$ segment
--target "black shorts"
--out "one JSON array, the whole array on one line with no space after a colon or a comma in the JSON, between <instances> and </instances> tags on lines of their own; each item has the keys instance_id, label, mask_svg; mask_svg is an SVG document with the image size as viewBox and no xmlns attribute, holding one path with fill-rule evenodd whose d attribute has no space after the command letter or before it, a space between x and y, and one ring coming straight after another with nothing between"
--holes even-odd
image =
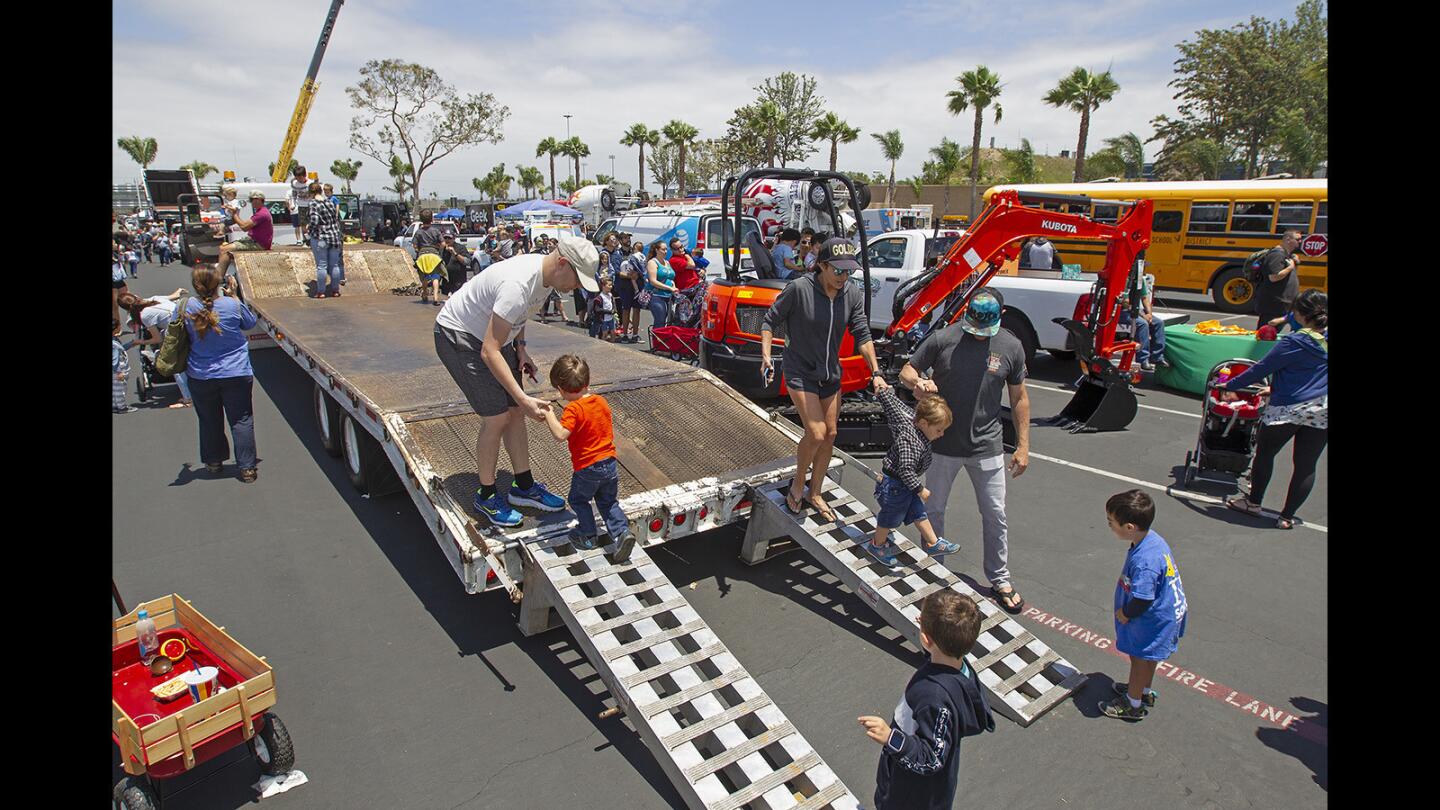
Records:
<instances>
[{"instance_id":1,"label":"black shorts","mask_svg":"<svg viewBox=\"0 0 1440 810\"><path fill-rule=\"evenodd\" d=\"M629 309L638 308L638 304L635 303L636 292L631 286L631 281L627 279L616 279L613 287L615 298L617 311L622 312Z\"/></svg>"},{"instance_id":2,"label":"black shorts","mask_svg":"<svg viewBox=\"0 0 1440 810\"><path fill-rule=\"evenodd\" d=\"M465 396L468 402L477 414L483 417L499 416L517 404L491 372L481 353L482 341L469 333L448 329L437 324L433 332L437 355ZM516 349L511 342L501 347L501 352L517 383L522 382Z\"/></svg>"},{"instance_id":3,"label":"black shorts","mask_svg":"<svg viewBox=\"0 0 1440 810\"><path fill-rule=\"evenodd\" d=\"M112 289L123 289L127 287L127 281L124 279L112 280Z\"/></svg>"},{"instance_id":4,"label":"black shorts","mask_svg":"<svg viewBox=\"0 0 1440 810\"><path fill-rule=\"evenodd\" d=\"M800 376L792 377L786 376L785 381L788 390L816 394L818 398L822 400L830 398L840 392L841 384L839 380L825 381L810 380Z\"/></svg>"}]
</instances>

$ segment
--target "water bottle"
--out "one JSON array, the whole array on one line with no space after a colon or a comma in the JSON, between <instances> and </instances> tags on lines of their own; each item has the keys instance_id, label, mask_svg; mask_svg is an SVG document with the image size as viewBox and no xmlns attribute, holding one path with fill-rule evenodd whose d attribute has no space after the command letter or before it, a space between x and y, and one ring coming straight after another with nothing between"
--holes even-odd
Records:
<instances>
[{"instance_id":1,"label":"water bottle","mask_svg":"<svg viewBox=\"0 0 1440 810\"><path fill-rule=\"evenodd\" d=\"M158 652L159 644L158 635L154 621L148 617L147 609L140 608L138 612L138 620L136 624L136 637L139 645L141 662L148 665Z\"/></svg>"}]
</instances>

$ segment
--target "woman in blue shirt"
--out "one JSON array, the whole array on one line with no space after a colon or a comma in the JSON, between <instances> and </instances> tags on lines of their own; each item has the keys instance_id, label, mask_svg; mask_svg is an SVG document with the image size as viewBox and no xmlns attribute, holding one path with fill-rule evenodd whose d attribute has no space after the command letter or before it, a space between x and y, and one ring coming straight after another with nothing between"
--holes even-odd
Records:
<instances>
[{"instance_id":1,"label":"woman in blue shirt","mask_svg":"<svg viewBox=\"0 0 1440 810\"><path fill-rule=\"evenodd\" d=\"M218 474L231 451L225 435L225 423L229 422L241 482L254 482L258 475L252 397L253 374L245 330L255 327L256 315L239 300L221 294L222 275L214 267L200 266L192 271L192 287L197 295L186 302L185 319L190 342L187 370L194 408L198 419L201 460L211 474Z\"/></svg>"},{"instance_id":2,"label":"woman in blue shirt","mask_svg":"<svg viewBox=\"0 0 1440 810\"><path fill-rule=\"evenodd\" d=\"M647 276L646 290L650 292L648 308L652 316L654 328L667 325L669 317L669 308L673 295L678 291L674 284L675 272L662 255L666 249L665 243L658 240L651 244L647 254L646 270Z\"/></svg>"},{"instance_id":3,"label":"woman in blue shirt","mask_svg":"<svg viewBox=\"0 0 1440 810\"><path fill-rule=\"evenodd\" d=\"M1286 320L1294 332L1283 337L1264 358L1244 372L1228 380L1223 387L1234 391L1271 377L1271 397L1262 415L1248 496L1235 496L1225 502L1232 508L1256 516L1261 515L1261 504L1273 472L1274 459L1287 443L1294 439L1293 472L1285 502L1277 520L1277 528L1292 529L1296 512L1308 497L1313 487L1319 458L1328 442L1328 299L1325 293L1313 288L1304 291L1296 299Z\"/></svg>"}]
</instances>

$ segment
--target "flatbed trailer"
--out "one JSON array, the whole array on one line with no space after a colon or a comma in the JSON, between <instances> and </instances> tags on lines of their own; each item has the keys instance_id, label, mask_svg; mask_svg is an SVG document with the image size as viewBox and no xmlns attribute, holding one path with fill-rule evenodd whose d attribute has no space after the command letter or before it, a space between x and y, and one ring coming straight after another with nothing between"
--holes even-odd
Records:
<instances>
[{"instance_id":1,"label":"flatbed trailer","mask_svg":"<svg viewBox=\"0 0 1440 810\"><path fill-rule=\"evenodd\" d=\"M563 624L572 632L617 702L691 808L855 808L859 801L650 559L645 548L741 521L750 522L743 556L752 564L766 559L773 539L816 537L802 546L833 571L841 565L880 616L911 636L920 597L903 583L898 593L862 560L823 533L862 531L859 525L823 525L777 516L770 500L793 475L799 428L780 416L768 413L702 369L587 338L561 327L527 323L528 349L542 369L540 383L524 382L527 394L556 399L542 368L563 353L580 353L590 365L594 392L605 395L613 411L622 508L638 541L628 561L610 561L601 550L577 552L566 538L575 521L568 511L548 514L522 509L524 524L506 531L483 525L468 508L479 483L474 444L482 423L437 358L432 340L436 308L394 291L418 283L410 258L401 248L369 243L346 246L346 285L343 297L313 300L314 266L309 250L298 246L235 254L241 292L267 334L312 378L314 410L325 450L342 458L353 484L373 496L406 491L469 594L504 588L520 606L520 630L528 636ZM1010 625L1004 651L987 657L981 678L1039 694L991 694L991 704L1026 725L1080 685L1072 666L1036 640L1016 659L1019 629ZM571 471L567 444L554 441L546 427L528 419L531 470L556 493L565 496ZM874 473L850 455L837 450L830 465ZM931 576L926 593L946 587L968 592L955 577ZM511 479L507 457L501 455L496 485L507 488ZM855 522L870 515L846 510Z\"/></svg>"}]
</instances>

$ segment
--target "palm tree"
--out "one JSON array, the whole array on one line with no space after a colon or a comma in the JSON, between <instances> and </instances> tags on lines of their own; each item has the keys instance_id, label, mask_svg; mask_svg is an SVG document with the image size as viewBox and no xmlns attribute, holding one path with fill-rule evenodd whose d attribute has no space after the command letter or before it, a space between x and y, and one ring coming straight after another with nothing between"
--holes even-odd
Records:
<instances>
[{"instance_id":1,"label":"palm tree","mask_svg":"<svg viewBox=\"0 0 1440 810\"><path fill-rule=\"evenodd\" d=\"M1095 74L1082 67L1077 67L1043 98L1046 103L1057 108L1064 107L1081 114L1081 118L1074 173L1073 182L1081 182L1083 175L1083 166L1091 112L1102 104L1111 100L1120 88L1108 69L1103 73Z\"/></svg>"},{"instance_id":2,"label":"palm tree","mask_svg":"<svg viewBox=\"0 0 1440 810\"><path fill-rule=\"evenodd\" d=\"M391 154L387 173L392 179L394 185L387 187L382 187L382 190L389 190L395 192L402 201L411 188L407 178L411 176L413 169L412 165L403 161L398 155Z\"/></svg>"},{"instance_id":3,"label":"palm tree","mask_svg":"<svg viewBox=\"0 0 1440 810\"><path fill-rule=\"evenodd\" d=\"M344 193L351 194L351 182L358 176L358 172L362 165L362 161L340 160L336 159L330 166L330 170L336 177L345 181Z\"/></svg>"},{"instance_id":4,"label":"palm tree","mask_svg":"<svg viewBox=\"0 0 1440 810\"><path fill-rule=\"evenodd\" d=\"M654 147L660 143L661 132L649 129L644 123L637 123L631 125L620 141L622 145L639 147L639 188L642 193L644 189L645 166L644 159L644 149L646 145Z\"/></svg>"},{"instance_id":5,"label":"palm tree","mask_svg":"<svg viewBox=\"0 0 1440 810\"><path fill-rule=\"evenodd\" d=\"M1022 138L1020 149L1008 150L1003 150L1003 155L1006 166L1007 174L1005 182L1017 184L1037 183L1041 179L1032 146L1028 139Z\"/></svg>"},{"instance_id":6,"label":"palm tree","mask_svg":"<svg viewBox=\"0 0 1440 810\"><path fill-rule=\"evenodd\" d=\"M573 159L574 163L574 173L573 177L575 188L579 187L581 171L580 160L584 157L588 157L591 153L588 145L581 141L578 136L573 136L559 144L561 153Z\"/></svg>"},{"instance_id":7,"label":"palm tree","mask_svg":"<svg viewBox=\"0 0 1440 810\"><path fill-rule=\"evenodd\" d=\"M881 145L884 158L890 161L891 165L885 205L889 208L893 203L893 199L896 181L895 176L895 164L903 156L904 146L899 130L891 130L884 133L872 133L872 137Z\"/></svg>"},{"instance_id":8,"label":"palm tree","mask_svg":"<svg viewBox=\"0 0 1440 810\"><path fill-rule=\"evenodd\" d=\"M547 137L537 144L535 156L538 158L548 154L550 163L550 189L552 198L556 196L555 172L554 159L557 154L564 154L560 141L552 137Z\"/></svg>"},{"instance_id":9,"label":"palm tree","mask_svg":"<svg viewBox=\"0 0 1440 810\"><path fill-rule=\"evenodd\" d=\"M507 197L514 178L505 172L505 164L501 163L494 167L487 176L488 185L492 200L502 197Z\"/></svg>"},{"instance_id":10,"label":"palm tree","mask_svg":"<svg viewBox=\"0 0 1440 810\"><path fill-rule=\"evenodd\" d=\"M932 165L935 172L944 179L945 188L943 210L942 215L934 217L935 236L938 236L939 223L944 214L950 213L948 208L950 196L951 179L954 174L959 171L962 161L960 146L947 138L942 138L941 144L931 149L930 153L934 159ZM972 180L972 220L974 216L973 207L973 192L974 186Z\"/></svg>"},{"instance_id":11,"label":"palm tree","mask_svg":"<svg viewBox=\"0 0 1440 810\"><path fill-rule=\"evenodd\" d=\"M132 136L124 138L118 138L117 145L145 170L155 160L158 152L158 144L156 139L148 137Z\"/></svg>"},{"instance_id":12,"label":"palm tree","mask_svg":"<svg viewBox=\"0 0 1440 810\"><path fill-rule=\"evenodd\" d=\"M211 164L197 160L187 164L183 165L179 168L190 170L195 176L197 181L201 181L210 174L217 172L218 168Z\"/></svg>"},{"instance_id":13,"label":"palm tree","mask_svg":"<svg viewBox=\"0 0 1440 810\"><path fill-rule=\"evenodd\" d=\"M662 134L667 143L678 147L678 165L677 169L679 186L678 195L683 198L686 190L686 165L687 149L700 134L697 128L677 119L673 119L663 127Z\"/></svg>"},{"instance_id":14,"label":"palm tree","mask_svg":"<svg viewBox=\"0 0 1440 810\"><path fill-rule=\"evenodd\" d=\"M520 187L526 191L526 199L530 199L534 190L542 189L545 184L543 172L537 167L517 166L518 182Z\"/></svg>"},{"instance_id":15,"label":"palm tree","mask_svg":"<svg viewBox=\"0 0 1440 810\"><path fill-rule=\"evenodd\" d=\"M912 191L915 197L915 203L919 202L923 188L923 178L917 176L913 176L905 181L907 185Z\"/></svg>"},{"instance_id":16,"label":"palm tree","mask_svg":"<svg viewBox=\"0 0 1440 810\"><path fill-rule=\"evenodd\" d=\"M828 112L815 121L808 134L811 140L829 140L831 145L829 168L832 172L836 170L838 154L838 143L851 143L858 139L860 132L859 128L852 127L832 112Z\"/></svg>"},{"instance_id":17,"label":"palm tree","mask_svg":"<svg viewBox=\"0 0 1440 810\"><path fill-rule=\"evenodd\" d=\"M957 77L959 88L948 93L948 110L954 115L959 115L973 106L974 110L973 138L970 153L970 173L971 189L970 212L974 217L978 192L979 164L983 111L988 106L994 105L994 123L999 124L1003 111L997 100L1002 90L998 75L982 65Z\"/></svg>"},{"instance_id":18,"label":"palm tree","mask_svg":"<svg viewBox=\"0 0 1440 810\"><path fill-rule=\"evenodd\" d=\"M755 108L751 122L756 131L764 137L765 147L766 166L774 166L777 159L777 145L779 133L784 129L786 123L784 114L776 103L772 101L764 101ZM781 166L785 165L782 160Z\"/></svg>"},{"instance_id":19,"label":"palm tree","mask_svg":"<svg viewBox=\"0 0 1440 810\"><path fill-rule=\"evenodd\" d=\"M286 176L293 175L294 169L301 165L296 158L292 157L286 172ZM272 178L273 177L276 164L275 162L271 162L268 166L267 170Z\"/></svg>"},{"instance_id":20,"label":"palm tree","mask_svg":"<svg viewBox=\"0 0 1440 810\"><path fill-rule=\"evenodd\" d=\"M1125 164L1125 178L1142 177L1144 169L1144 148L1142 140L1134 132L1127 132L1120 136L1104 139L1105 148L1114 150Z\"/></svg>"}]
</instances>

